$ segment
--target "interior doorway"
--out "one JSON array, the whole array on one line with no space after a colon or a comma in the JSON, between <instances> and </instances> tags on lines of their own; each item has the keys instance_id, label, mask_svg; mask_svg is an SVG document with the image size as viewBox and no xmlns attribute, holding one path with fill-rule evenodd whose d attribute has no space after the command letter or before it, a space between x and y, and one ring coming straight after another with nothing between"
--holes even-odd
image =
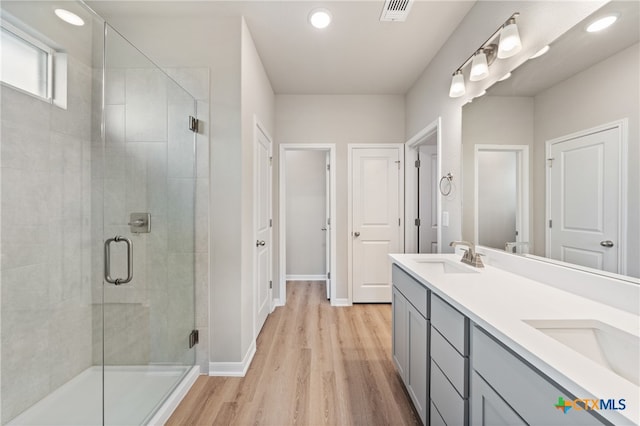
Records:
<instances>
[{"instance_id":1,"label":"interior doorway","mask_svg":"<svg viewBox=\"0 0 640 426\"><path fill-rule=\"evenodd\" d=\"M441 228L440 224L441 210L441 194L438 188L439 177L441 176L441 163L440 154L441 150L440 117L414 135L405 145L406 164L405 168L406 184L405 217L405 253L441 253Z\"/></svg>"},{"instance_id":2,"label":"interior doorway","mask_svg":"<svg viewBox=\"0 0 640 426\"><path fill-rule=\"evenodd\" d=\"M474 236L476 244L497 249L520 253L529 253L529 145L506 145L476 144L474 148L475 175L474 196L474 230Z\"/></svg>"},{"instance_id":3,"label":"interior doorway","mask_svg":"<svg viewBox=\"0 0 640 426\"><path fill-rule=\"evenodd\" d=\"M325 291L327 299L336 300L335 276L332 272L336 264L336 233L334 224L336 215L335 182L335 144L281 144L279 155L279 180L280 184L279 219L280 228L279 279L281 303L286 304L286 289L287 281L321 281L325 283Z\"/></svg>"}]
</instances>

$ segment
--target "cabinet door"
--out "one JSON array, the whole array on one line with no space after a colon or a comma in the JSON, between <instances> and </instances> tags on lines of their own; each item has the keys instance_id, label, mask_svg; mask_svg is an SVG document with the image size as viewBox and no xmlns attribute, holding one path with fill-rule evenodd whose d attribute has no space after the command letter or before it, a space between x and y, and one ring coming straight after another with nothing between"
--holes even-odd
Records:
<instances>
[{"instance_id":1,"label":"cabinet door","mask_svg":"<svg viewBox=\"0 0 640 426\"><path fill-rule=\"evenodd\" d=\"M474 372L472 376L471 422L473 426L514 426L527 424L478 374Z\"/></svg>"},{"instance_id":2,"label":"cabinet door","mask_svg":"<svg viewBox=\"0 0 640 426\"><path fill-rule=\"evenodd\" d=\"M407 343L408 334L407 311L409 303L399 291L394 286L392 294L392 354L394 363L401 377L406 385L406 374L408 359L408 341Z\"/></svg>"},{"instance_id":3,"label":"cabinet door","mask_svg":"<svg viewBox=\"0 0 640 426\"><path fill-rule=\"evenodd\" d=\"M415 406L424 424L428 418L428 405L429 400L428 391L428 362L429 358L428 351L428 343L429 323L420 313L420 312L410 304L408 306L408 365L407 388L413 400Z\"/></svg>"}]
</instances>

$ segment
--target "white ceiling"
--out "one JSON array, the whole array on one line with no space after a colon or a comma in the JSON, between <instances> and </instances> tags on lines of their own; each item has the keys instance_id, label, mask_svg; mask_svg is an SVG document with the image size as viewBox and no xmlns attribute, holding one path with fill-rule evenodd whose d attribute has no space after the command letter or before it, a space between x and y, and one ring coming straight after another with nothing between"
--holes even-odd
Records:
<instances>
[{"instance_id":1,"label":"white ceiling","mask_svg":"<svg viewBox=\"0 0 640 426\"><path fill-rule=\"evenodd\" d=\"M379 22L385 0L332 1L297 0L281 1L209 1L135 1L87 2L108 20L112 16L228 16L244 16L274 90L277 94L402 94L406 93L473 5L474 1L447 1L415 0L406 22ZM333 16L333 23L325 30L317 30L309 25L307 19L309 12L316 7L328 8Z\"/></svg>"}]
</instances>

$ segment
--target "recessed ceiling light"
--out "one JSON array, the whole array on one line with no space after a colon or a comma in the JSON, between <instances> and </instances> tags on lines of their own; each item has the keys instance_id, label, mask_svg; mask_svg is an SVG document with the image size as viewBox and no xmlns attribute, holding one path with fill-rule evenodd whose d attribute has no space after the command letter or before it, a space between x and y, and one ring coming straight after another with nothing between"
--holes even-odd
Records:
<instances>
[{"instance_id":1,"label":"recessed ceiling light","mask_svg":"<svg viewBox=\"0 0 640 426\"><path fill-rule=\"evenodd\" d=\"M498 81L502 81L506 80L512 76L511 72L508 73L503 76L503 77L498 80Z\"/></svg>"},{"instance_id":2,"label":"recessed ceiling light","mask_svg":"<svg viewBox=\"0 0 640 426\"><path fill-rule=\"evenodd\" d=\"M534 59L539 57L543 55L549 51L550 50L550 46L548 45L546 45L532 56L531 55L530 59Z\"/></svg>"},{"instance_id":3,"label":"recessed ceiling light","mask_svg":"<svg viewBox=\"0 0 640 426\"><path fill-rule=\"evenodd\" d=\"M311 25L318 29L323 29L329 26L331 22L332 18L331 13L326 9L315 9L311 11L309 17L309 21Z\"/></svg>"},{"instance_id":4,"label":"recessed ceiling light","mask_svg":"<svg viewBox=\"0 0 640 426\"><path fill-rule=\"evenodd\" d=\"M618 14L611 14L598 19L589 24L585 31L592 33L600 31L605 29L615 23L618 18Z\"/></svg>"},{"instance_id":5,"label":"recessed ceiling light","mask_svg":"<svg viewBox=\"0 0 640 426\"><path fill-rule=\"evenodd\" d=\"M66 22L72 25L77 26L84 26L84 20L77 15L67 10L63 9L55 9L54 13L61 19Z\"/></svg>"}]
</instances>

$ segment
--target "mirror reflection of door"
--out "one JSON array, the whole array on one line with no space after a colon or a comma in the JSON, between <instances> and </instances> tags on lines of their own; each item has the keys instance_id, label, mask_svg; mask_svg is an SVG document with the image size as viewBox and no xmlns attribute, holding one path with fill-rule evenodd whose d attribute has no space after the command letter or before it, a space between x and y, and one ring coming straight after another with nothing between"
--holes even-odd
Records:
<instances>
[{"instance_id":1,"label":"mirror reflection of door","mask_svg":"<svg viewBox=\"0 0 640 426\"><path fill-rule=\"evenodd\" d=\"M418 253L438 253L437 244L437 191L437 146L434 144L426 144L418 146L418 159L419 163L418 176Z\"/></svg>"},{"instance_id":2,"label":"mirror reflection of door","mask_svg":"<svg viewBox=\"0 0 640 426\"><path fill-rule=\"evenodd\" d=\"M547 257L614 273L624 272L619 269L619 251L622 245L620 239L619 230L623 225L620 220L620 184L623 178L621 158L621 129L619 124L594 131L585 131L580 134L548 142L548 179L547 202L549 208L547 240Z\"/></svg>"},{"instance_id":3,"label":"mirror reflection of door","mask_svg":"<svg viewBox=\"0 0 640 426\"><path fill-rule=\"evenodd\" d=\"M528 207L525 202L528 185L528 146L507 145L503 146L477 145L475 150L476 188L476 193L475 197L477 214L476 237L477 244L487 247L524 253L528 252Z\"/></svg>"}]
</instances>

